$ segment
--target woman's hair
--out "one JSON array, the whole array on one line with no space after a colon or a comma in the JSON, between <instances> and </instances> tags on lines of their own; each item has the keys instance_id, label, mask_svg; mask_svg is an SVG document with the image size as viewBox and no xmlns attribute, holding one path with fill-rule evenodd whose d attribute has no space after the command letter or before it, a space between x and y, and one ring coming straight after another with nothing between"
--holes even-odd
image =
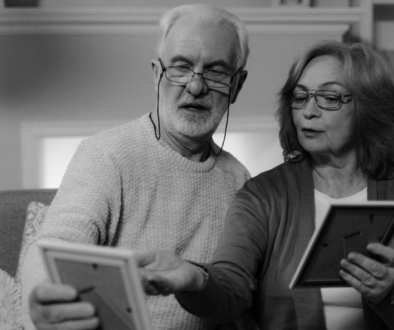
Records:
<instances>
[{"instance_id":1,"label":"woman's hair","mask_svg":"<svg viewBox=\"0 0 394 330\"><path fill-rule=\"evenodd\" d=\"M285 161L298 162L308 156L308 152L303 149L298 140L289 102L293 94L294 89L306 65L314 58L327 55L338 59L342 64L345 86L353 96L354 104L354 114L352 131L357 155L358 166L375 179L387 178L391 174L394 164L394 72L385 59L370 47L360 43L350 44L334 41L326 41L314 45L301 54L291 66L287 80L279 95L279 103L277 114L280 125L280 131L279 135Z\"/></svg>"},{"instance_id":2,"label":"woman's hair","mask_svg":"<svg viewBox=\"0 0 394 330\"><path fill-rule=\"evenodd\" d=\"M210 22L220 25L223 24L228 24L233 30L238 42L237 57L237 69L242 69L245 67L249 53L248 38L248 34L244 23L236 16L226 10L208 5L202 4L191 4L189 5L183 5L172 9L166 12L161 18L159 23L160 29L160 38L157 47L157 52L160 57L167 35L177 20L184 16L189 15L193 18L201 21Z\"/></svg>"}]
</instances>

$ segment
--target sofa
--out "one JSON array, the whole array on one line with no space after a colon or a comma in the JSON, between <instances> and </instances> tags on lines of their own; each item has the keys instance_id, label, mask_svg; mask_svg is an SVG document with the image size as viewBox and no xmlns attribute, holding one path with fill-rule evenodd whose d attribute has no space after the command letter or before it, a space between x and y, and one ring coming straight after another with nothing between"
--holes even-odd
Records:
<instances>
[{"instance_id":1,"label":"sofa","mask_svg":"<svg viewBox=\"0 0 394 330\"><path fill-rule=\"evenodd\" d=\"M33 189L26 190L0 191L0 329L5 330L14 330L20 328L20 293L18 273L18 263L21 252L27 245L27 241L35 235L38 229L37 221L42 222L45 216L47 207L52 201L56 193L57 189Z\"/></svg>"}]
</instances>

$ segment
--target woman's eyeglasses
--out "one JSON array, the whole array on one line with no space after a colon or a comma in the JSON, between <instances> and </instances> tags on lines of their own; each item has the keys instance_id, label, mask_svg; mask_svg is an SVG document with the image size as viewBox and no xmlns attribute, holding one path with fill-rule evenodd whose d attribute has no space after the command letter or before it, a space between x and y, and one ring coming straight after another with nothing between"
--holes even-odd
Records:
<instances>
[{"instance_id":1,"label":"woman's eyeglasses","mask_svg":"<svg viewBox=\"0 0 394 330\"><path fill-rule=\"evenodd\" d=\"M343 95L338 92L334 91L324 90L318 90L313 92L301 91L295 91L289 102L292 109L300 109L304 108L312 97L314 97L315 101L319 108L330 111L334 111L339 109L343 103L349 103L352 99L352 94Z\"/></svg>"}]
</instances>

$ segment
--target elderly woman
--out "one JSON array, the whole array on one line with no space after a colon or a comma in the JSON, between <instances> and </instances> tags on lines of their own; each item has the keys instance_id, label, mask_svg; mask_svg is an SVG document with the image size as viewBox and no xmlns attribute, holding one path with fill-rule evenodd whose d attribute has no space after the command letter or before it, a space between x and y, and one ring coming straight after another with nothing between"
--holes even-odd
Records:
<instances>
[{"instance_id":1,"label":"elderly woman","mask_svg":"<svg viewBox=\"0 0 394 330\"><path fill-rule=\"evenodd\" d=\"M289 289L289 284L305 249L314 231L321 223L330 204L338 202L361 202L369 200L394 200L394 85L389 66L376 52L361 44L350 45L338 42L324 42L313 46L301 55L292 66L287 80L280 94L278 114L280 125L280 138L284 153L285 163L248 181L238 193L228 212L225 228L211 264L198 265L178 259L173 253L160 251L140 255L140 264L146 291L153 294L177 293L177 298L185 309L199 316L218 322L227 322L249 308L261 329L394 329L394 307L391 303L391 294L394 283L394 250L377 243L368 245L368 252L380 258L381 262L356 253L350 253L347 259L342 260L340 275L352 287L337 289ZM361 304L361 297L364 302L364 316L361 309L350 308Z\"/></svg>"}]
</instances>

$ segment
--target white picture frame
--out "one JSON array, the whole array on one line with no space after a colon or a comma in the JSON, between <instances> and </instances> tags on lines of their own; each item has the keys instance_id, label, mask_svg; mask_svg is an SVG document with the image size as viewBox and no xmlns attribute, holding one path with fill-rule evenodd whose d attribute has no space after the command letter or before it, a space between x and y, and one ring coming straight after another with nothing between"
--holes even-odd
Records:
<instances>
[{"instance_id":1,"label":"white picture frame","mask_svg":"<svg viewBox=\"0 0 394 330\"><path fill-rule=\"evenodd\" d=\"M272 0L272 7L293 7L291 8L298 7L309 7L310 5L311 0Z\"/></svg>"},{"instance_id":2,"label":"white picture frame","mask_svg":"<svg viewBox=\"0 0 394 330\"><path fill-rule=\"evenodd\" d=\"M53 283L69 284L75 287L79 293L79 299L89 301L95 306L99 316L102 330L116 329L121 330L150 330L151 328L145 297L133 252L125 249L87 245L64 243L44 240L37 243L41 252L49 277Z\"/></svg>"}]
</instances>

